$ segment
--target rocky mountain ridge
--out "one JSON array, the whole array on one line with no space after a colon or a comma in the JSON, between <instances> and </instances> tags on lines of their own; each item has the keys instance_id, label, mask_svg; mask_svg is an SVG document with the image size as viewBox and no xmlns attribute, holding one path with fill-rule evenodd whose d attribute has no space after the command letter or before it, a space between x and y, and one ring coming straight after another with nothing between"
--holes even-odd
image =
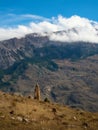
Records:
<instances>
[{"instance_id":1,"label":"rocky mountain ridge","mask_svg":"<svg viewBox=\"0 0 98 130\"><path fill-rule=\"evenodd\" d=\"M33 51L34 47L38 47L37 46L39 47L43 44L48 40L46 37L34 37L34 34L32 37L29 35L24 38L19 39L15 38L9 40L1 41L0 44L0 68L7 68L14 64L14 63L23 59L26 57L30 57L30 59L33 55ZM41 42L41 45L40 44Z\"/></svg>"},{"instance_id":2,"label":"rocky mountain ridge","mask_svg":"<svg viewBox=\"0 0 98 130\"><path fill-rule=\"evenodd\" d=\"M8 68L15 63L23 59L28 58L36 57L36 52L39 53L40 57L45 54L42 53L46 53L46 51L42 52L45 49L50 48L50 50L49 49L47 50L49 53L53 53L48 51L58 51L59 54L60 52L60 55L65 55L60 57L57 54L57 58L70 58L71 55L71 58L78 57L82 57L86 56L86 57L91 55L98 54L98 45L93 43L77 42L68 42L52 41L50 40L48 35L41 35L34 33L33 34L29 34L24 37L19 39L15 38L3 41L0 41L0 66L1 70L2 68L4 69ZM58 32L56 33L61 35L62 32ZM53 54L52 54L53 56L55 55ZM49 56L48 54L47 57ZM53 58L55 58L54 56ZM72 54L69 54L70 53ZM52 60L52 57L51 58Z\"/></svg>"}]
</instances>

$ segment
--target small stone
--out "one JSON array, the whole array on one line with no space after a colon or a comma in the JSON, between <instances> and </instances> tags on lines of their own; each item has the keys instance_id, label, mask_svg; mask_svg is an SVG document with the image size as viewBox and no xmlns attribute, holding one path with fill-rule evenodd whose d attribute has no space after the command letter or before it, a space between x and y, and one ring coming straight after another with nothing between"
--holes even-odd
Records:
<instances>
[{"instance_id":1,"label":"small stone","mask_svg":"<svg viewBox=\"0 0 98 130\"><path fill-rule=\"evenodd\" d=\"M5 116L3 115L1 116L0 117L1 118L5 118Z\"/></svg>"},{"instance_id":2,"label":"small stone","mask_svg":"<svg viewBox=\"0 0 98 130\"><path fill-rule=\"evenodd\" d=\"M11 117L12 120L15 120L15 117Z\"/></svg>"},{"instance_id":3,"label":"small stone","mask_svg":"<svg viewBox=\"0 0 98 130\"><path fill-rule=\"evenodd\" d=\"M19 116L16 118L17 120L22 122L23 120L23 118Z\"/></svg>"},{"instance_id":4,"label":"small stone","mask_svg":"<svg viewBox=\"0 0 98 130\"><path fill-rule=\"evenodd\" d=\"M56 108L52 108L52 112L56 113L57 112Z\"/></svg>"},{"instance_id":5,"label":"small stone","mask_svg":"<svg viewBox=\"0 0 98 130\"><path fill-rule=\"evenodd\" d=\"M78 119L74 116L73 119L76 120Z\"/></svg>"},{"instance_id":6,"label":"small stone","mask_svg":"<svg viewBox=\"0 0 98 130\"><path fill-rule=\"evenodd\" d=\"M25 118L24 117L22 121L28 123L29 121L29 119Z\"/></svg>"},{"instance_id":7,"label":"small stone","mask_svg":"<svg viewBox=\"0 0 98 130\"><path fill-rule=\"evenodd\" d=\"M33 119L30 121L37 122L37 120L35 119Z\"/></svg>"},{"instance_id":8,"label":"small stone","mask_svg":"<svg viewBox=\"0 0 98 130\"><path fill-rule=\"evenodd\" d=\"M89 126L88 125L85 121L82 125L83 125L85 129Z\"/></svg>"},{"instance_id":9,"label":"small stone","mask_svg":"<svg viewBox=\"0 0 98 130\"><path fill-rule=\"evenodd\" d=\"M10 114L14 114L14 113L13 109L11 112L10 110Z\"/></svg>"},{"instance_id":10,"label":"small stone","mask_svg":"<svg viewBox=\"0 0 98 130\"><path fill-rule=\"evenodd\" d=\"M28 98L29 99L33 99L33 97L29 95Z\"/></svg>"}]
</instances>

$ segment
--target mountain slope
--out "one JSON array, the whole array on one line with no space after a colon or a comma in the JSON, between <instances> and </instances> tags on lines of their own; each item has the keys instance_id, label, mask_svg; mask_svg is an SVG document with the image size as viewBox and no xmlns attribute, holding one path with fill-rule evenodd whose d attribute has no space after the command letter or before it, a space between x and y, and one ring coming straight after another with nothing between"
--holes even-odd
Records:
<instances>
[{"instance_id":1,"label":"mountain slope","mask_svg":"<svg viewBox=\"0 0 98 130\"><path fill-rule=\"evenodd\" d=\"M92 113L77 109L73 109L67 106L61 106L58 104L53 103L49 103L42 101L37 101L33 99L29 96L30 97L23 97L22 95L18 95L14 94L15 95L11 95L4 93L0 92L0 130L22 130L20 129L29 130L50 130L48 129L55 130L53 129L60 130L60 129L67 130L85 130L83 129L92 130L97 130L98 126L98 122L97 124L98 118L98 113Z\"/></svg>"},{"instance_id":2,"label":"mountain slope","mask_svg":"<svg viewBox=\"0 0 98 130\"><path fill-rule=\"evenodd\" d=\"M31 35L27 35L25 38L17 39L11 39L6 41L2 41L0 44L1 51L0 52L1 56L0 61L0 89L7 92L18 92L27 95L33 92L35 84L38 82L40 84L43 100L46 96L47 97L52 100L60 103L70 105L70 106L80 108L91 111L98 111L98 76L98 44L90 43L79 42L75 43L66 43L62 42L50 41L48 37L46 36L40 36L36 34L29 34Z\"/></svg>"}]
</instances>

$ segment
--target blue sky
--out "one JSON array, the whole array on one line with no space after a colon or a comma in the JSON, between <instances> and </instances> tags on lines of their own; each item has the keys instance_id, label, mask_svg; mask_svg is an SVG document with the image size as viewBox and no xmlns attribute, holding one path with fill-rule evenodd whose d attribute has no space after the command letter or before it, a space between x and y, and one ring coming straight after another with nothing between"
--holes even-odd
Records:
<instances>
[{"instance_id":1,"label":"blue sky","mask_svg":"<svg viewBox=\"0 0 98 130\"><path fill-rule=\"evenodd\" d=\"M97 33L98 27L98 0L0 0L0 40L3 40L15 37L21 37L25 35L26 34L36 32L51 32L63 30L69 30L74 28L78 31L78 35L72 32L69 35L69 37L66 36L62 38L58 36L58 37L55 36L51 39L61 38L61 39L69 41L71 38L71 41L77 41L83 39L86 41L94 42L98 42L98 31Z\"/></svg>"},{"instance_id":2,"label":"blue sky","mask_svg":"<svg viewBox=\"0 0 98 130\"><path fill-rule=\"evenodd\" d=\"M98 0L0 0L0 13L1 15L5 15L9 13L20 14L33 14L41 16L50 18L51 17L55 16L55 17L59 15L60 14L66 17L69 17L73 15L78 15L82 17L86 17L87 18L98 21L98 14L97 16L98 8Z\"/></svg>"}]
</instances>

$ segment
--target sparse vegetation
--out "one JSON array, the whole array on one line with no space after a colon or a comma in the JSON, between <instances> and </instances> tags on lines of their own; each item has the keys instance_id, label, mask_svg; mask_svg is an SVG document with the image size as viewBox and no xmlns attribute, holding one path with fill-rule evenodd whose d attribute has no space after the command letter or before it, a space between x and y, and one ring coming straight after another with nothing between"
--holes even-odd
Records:
<instances>
[{"instance_id":1,"label":"sparse vegetation","mask_svg":"<svg viewBox=\"0 0 98 130\"><path fill-rule=\"evenodd\" d=\"M50 103L50 100L46 97L44 100L44 102L46 102Z\"/></svg>"},{"instance_id":2,"label":"sparse vegetation","mask_svg":"<svg viewBox=\"0 0 98 130\"><path fill-rule=\"evenodd\" d=\"M92 130L97 130L98 128L98 113L93 113L82 111L83 114L81 114L81 110L73 109L67 106L62 106L58 104L52 103L47 103L47 105L44 101L40 101L29 98L23 97L16 95L12 95L1 92L0 93L0 130L22 130L20 129L27 130L66 130L85 130L83 129Z\"/></svg>"}]
</instances>

